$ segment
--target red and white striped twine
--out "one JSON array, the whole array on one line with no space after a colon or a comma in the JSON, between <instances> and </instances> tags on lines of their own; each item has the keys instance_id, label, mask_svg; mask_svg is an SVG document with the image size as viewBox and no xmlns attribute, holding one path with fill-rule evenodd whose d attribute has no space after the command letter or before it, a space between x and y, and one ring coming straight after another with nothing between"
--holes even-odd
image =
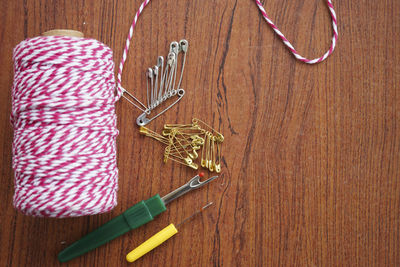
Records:
<instances>
[{"instance_id":1,"label":"red and white striped twine","mask_svg":"<svg viewBox=\"0 0 400 267\"><path fill-rule=\"evenodd\" d=\"M150 0L146 0L144 1L143 1L135 15L134 19L129 30L128 37L127 36L125 47L123 51L123 55L119 65L119 68L117 76L117 93L119 97L121 96L125 89L122 86L122 74L124 65L126 61L130 45L131 40L133 36L133 31L137 23L138 18L143 11L144 7L150 2Z\"/></svg>"},{"instance_id":2,"label":"red and white striped twine","mask_svg":"<svg viewBox=\"0 0 400 267\"><path fill-rule=\"evenodd\" d=\"M116 204L116 197L118 173L116 162L116 138L118 134L116 127L115 102L118 98L115 94L114 65L112 58L112 50L97 40L84 38L53 36L44 37L45 36L24 40L14 48L14 81L12 93L12 110L11 121L14 128L13 153L13 167L15 171L15 183L14 206L27 215L54 217L69 217L95 214L110 211Z\"/></svg>"},{"instance_id":3,"label":"red and white striped twine","mask_svg":"<svg viewBox=\"0 0 400 267\"><path fill-rule=\"evenodd\" d=\"M300 55L290 42L286 38L268 16L262 4L259 0L254 0L262 15L266 21L272 28L275 32L282 40L284 44L288 47L291 52L295 57L297 59L308 64L313 64L318 63L326 59L334 50L338 36L336 14L331 0L326 0L327 5L329 9L332 20L333 35L331 45L328 51L322 56L318 58L310 60ZM123 93L124 89L121 84L122 80L122 74L124 65L126 61L130 45L131 40L133 36L133 31L137 23L138 18L143 11L145 7L149 4L150 0L143 1L135 15L134 19L131 25L123 52L123 55L119 65L119 69L117 79L118 96Z\"/></svg>"},{"instance_id":4,"label":"red and white striped twine","mask_svg":"<svg viewBox=\"0 0 400 267\"><path fill-rule=\"evenodd\" d=\"M338 36L336 14L332 4L331 0L326 0L327 5L329 9L332 20L333 35L330 48L323 56L311 60L301 56L293 46L286 38L268 16L262 4L259 0L254 0L256 3L262 15L266 21L280 38L281 38L284 44L288 47L291 52L295 57L297 59L308 64L313 64L318 63L326 59L330 55L331 55L334 50Z\"/></svg>"}]
</instances>

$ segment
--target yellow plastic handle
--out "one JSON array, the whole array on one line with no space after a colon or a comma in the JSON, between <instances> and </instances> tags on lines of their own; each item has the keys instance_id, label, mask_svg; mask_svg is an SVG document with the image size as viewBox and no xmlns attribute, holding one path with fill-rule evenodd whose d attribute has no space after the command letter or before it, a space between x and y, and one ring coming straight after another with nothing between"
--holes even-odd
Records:
<instances>
[{"instance_id":1,"label":"yellow plastic handle","mask_svg":"<svg viewBox=\"0 0 400 267\"><path fill-rule=\"evenodd\" d=\"M154 235L146 241L136 248L127 254L126 259L129 262L133 262L135 261L167 240L177 233L178 231L172 223Z\"/></svg>"}]
</instances>

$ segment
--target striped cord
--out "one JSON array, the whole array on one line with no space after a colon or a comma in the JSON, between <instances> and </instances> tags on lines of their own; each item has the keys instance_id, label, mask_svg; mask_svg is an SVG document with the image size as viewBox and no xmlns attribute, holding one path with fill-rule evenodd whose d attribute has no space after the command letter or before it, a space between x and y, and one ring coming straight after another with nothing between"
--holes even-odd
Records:
<instances>
[{"instance_id":1,"label":"striped cord","mask_svg":"<svg viewBox=\"0 0 400 267\"><path fill-rule=\"evenodd\" d=\"M254 0L261 13L265 20L282 40L283 42L289 49L296 59L308 64L313 64L318 63L325 60L329 55L331 55L335 48L338 36L337 25L337 20L335 11L331 0L326 0L327 5L329 9L332 20L333 35L330 48L323 56L311 60L301 56L293 46L281 32L268 16L262 4L259 0Z\"/></svg>"},{"instance_id":2,"label":"striped cord","mask_svg":"<svg viewBox=\"0 0 400 267\"><path fill-rule=\"evenodd\" d=\"M121 84L122 80L122 74L124 65L126 61L130 45L131 40L133 36L133 31L137 23L138 18L143 11L143 9L147 6L150 1L151 0L147 0L143 1L135 15L134 19L130 27L124 50L123 51L123 55L119 65L119 68L117 76L117 96L120 97L123 93L125 90L122 86Z\"/></svg>"},{"instance_id":3,"label":"striped cord","mask_svg":"<svg viewBox=\"0 0 400 267\"><path fill-rule=\"evenodd\" d=\"M281 32L268 16L262 4L259 0L254 0L261 13L265 20L282 40L283 42L289 49L296 59L308 64L313 64L318 63L326 59L330 55L331 55L335 48L338 36L337 24L337 20L335 11L331 0L326 0L327 5L329 9L332 20L333 35L331 45L328 51L322 56L311 60L301 56L293 46ZM143 11L145 7L149 4L150 0L145 0L140 6L138 10L135 15L134 19L130 27L124 50L123 51L123 55L119 65L119 68L117 78L117 92L119 98L125 90L121 85L122 81L122 74L124 65L126 61L134 29L137 23L138 18Z\"/></svg>"},{"instance_id":4,"label":"striped cord","mask_svg":"<svg viewBox=\"0 0 400 267\"><path fill-rule=\"evenodd\" d=\"M118 171L116 163L116 138L118 134L114 103L118 99L115 94L114 66L111 49L97 40L82 38L54 36L42 36L24 40L15 47L13 56L14 62L14 82L12 90L12 105L11 122L14 128L13 151L13 166L15 173L15 181L14 206L27 215L61 218L96 214L110 211L117 203Z\"/></svg>"}]
</instances>

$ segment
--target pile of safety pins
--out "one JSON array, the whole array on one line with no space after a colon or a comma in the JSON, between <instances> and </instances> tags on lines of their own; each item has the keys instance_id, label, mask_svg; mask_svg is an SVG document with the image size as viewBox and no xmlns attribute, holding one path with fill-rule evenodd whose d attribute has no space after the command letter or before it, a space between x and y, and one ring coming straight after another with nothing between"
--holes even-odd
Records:
<instances>
[{"instance_id":1,"label":"pile of safety pins","mask_svg":"<svg viewBox=\"0 0 400 267\"><path fill-rule=\"evenodd\" d=\"M220 173L221 171L221 146L224 140L224 136L207 124L199 119L193 118L191 124L165 124L164 129L161 134L155 132L143 126L140 127L140 133L144 135L152 138L166 145L164 152L164 162L166 163L169 159L197 170L200 166L194 161L200 157L198 152L201 148L201 153L200 163L201 167L206 168L210 171Z\"/></svg>"},{"instance_id":2,"label":"pile of safety pins","mask_svg":"<svg viewBox=\"0 0 400 267\"><path fill-rule=\"evenodd\" d=\"M192 124L165 124L161 135L144 126L168 110L180 101L185 94L185 90L181 88L186 59L186 55L188 50L188 41L184 40L177 42L175 41L170 44L169 51L166 62L162 56L158 57L156 65L146 70L147 84L147 104L143 103L132 94L125 90L122 96L129 102L144 113L137 117L136 123L140 126L140 133L153 138L166 145L164 152L164 162L166 163L169 159L197 170L200 166L194 161L200 157L198 152L201 148L201 156L200 165L204 168L220 173L221 171L221 145L224 139L223 135L204 122L198 119L192 119ZM157 107L162 107L158 113L154 112ZM166 101L176 96L178 96L174 100ZM179 57L180 53L184 56Z\"/></svg>"},{"instance_id":3,"label":"pile of safety pins","mask_svg":"<svg viewBox=\"0 0 400 267\"><path fill-rule=\"evenodd\" d=\"M157 57L157 63L155 66L151 67L146 70L147 84L146 82L147 92L146 90L147 102L145 104L132 94L124 89L122 96L131 104L143 112L142 114L137 117L136 123L140 126L144 126L168 110L180 101L185 94L185 90L181 88L181 84L186 60L186 56L189 46L188 41L183 39L179 42L175 41L171 42L169 52L165 62L162 56ZM151 114L155 109L161 105L165 106L156 114ZM169 103L166 103L168 99L173 99ZM180 60L179 56L180 54L183 54ZM180 74L177 73L179 68Z\"/></svg>"}]
</instances>

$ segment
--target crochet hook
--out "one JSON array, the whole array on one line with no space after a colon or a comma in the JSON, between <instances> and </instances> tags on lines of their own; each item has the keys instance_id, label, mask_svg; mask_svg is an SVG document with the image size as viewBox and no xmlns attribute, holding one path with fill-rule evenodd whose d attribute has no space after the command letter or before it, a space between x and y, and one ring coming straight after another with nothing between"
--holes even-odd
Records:
<instances>
[{"instance_id":1,"label":"crochet hook","mask_svg":"<svg viewBox=\"0 0 400 267\"><path fill-rule=\"evenodd\" d=\"M172 223L151 237L139 246L127 254L126 259L129 262L133 262L146 254L166 241L177 233L179 232L173 223ZM178 224L178 227L185 223L208 207L214 203L212 201L205 206L200 209L190 216L186 218Z\"/></svg>"},{"instance_id":2,"label":"crochet hook","mask_svg":"<svg viewBox=\"0 0 400 267\"><path fill-rule=\"evenodd\" d=\"M166 210L166 204L191 191L203 186L217 178L219 176L214 176L204 181L199 181L204 175L204 173L200 173L192 178L184 185L162 197L158 194L146 200L142 201L127 209L125 212L106 223L74 243L59 253L58 258L59 262L65 262L70 260L94 249L133 229L137 228L151 221L158 215Z\"/></svg>"}]
</instances>

